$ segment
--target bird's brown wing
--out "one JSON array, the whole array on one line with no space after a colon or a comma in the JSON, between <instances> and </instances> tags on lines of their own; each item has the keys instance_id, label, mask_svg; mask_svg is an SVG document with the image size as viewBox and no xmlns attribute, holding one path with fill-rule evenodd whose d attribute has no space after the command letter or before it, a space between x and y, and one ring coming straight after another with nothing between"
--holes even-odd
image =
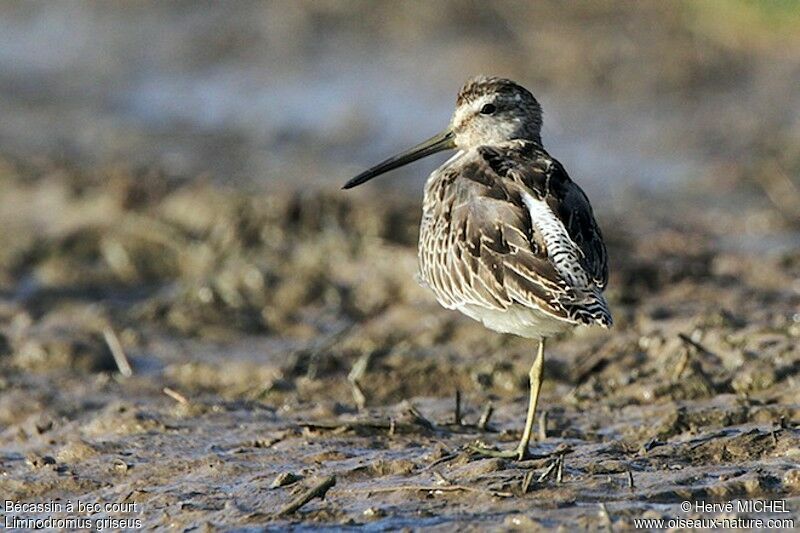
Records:
<instances>
[{"instance_id":1,"label":"bird's brown wing","mask_svg":"<svg viewBox=\"0 0 800 533\"><path fill-rule=\"evenodd\" d=\"M420 245L421 275L443 305L454 308L468 303L502 311L515 303L537 308L562 319L585 322L573 309L595 292L599 295L607 277L605 249L585 194L568 177L561 166L541 150L519 140L502 147L483 147L470 152L444 169L430 181L427 189ZM585 283L565 275L552 246L548 247L548 235L532 217L531 199L548 206L571 240L578 272Z\"/></svg>"}]
</instances>

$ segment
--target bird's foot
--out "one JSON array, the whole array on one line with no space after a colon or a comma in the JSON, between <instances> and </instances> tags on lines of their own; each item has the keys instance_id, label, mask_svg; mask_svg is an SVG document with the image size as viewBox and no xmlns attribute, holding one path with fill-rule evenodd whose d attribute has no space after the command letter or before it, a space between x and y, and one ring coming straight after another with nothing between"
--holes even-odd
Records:
<instances>
[{"instance_id":1,"label":"bird's foot","mask_svg":"<svg viewBox=\"0 0 800 533\"><path fill-rule=\"evenodd\" d=\"M504 458L515 459L521 461L530 457L530 453L527 446L518 446L514 449L510 450L498 450L491 448L489 448L481 444L473 444L469 446L469 450L477 454L489 457Z\"/></svg>"}]
</instances>

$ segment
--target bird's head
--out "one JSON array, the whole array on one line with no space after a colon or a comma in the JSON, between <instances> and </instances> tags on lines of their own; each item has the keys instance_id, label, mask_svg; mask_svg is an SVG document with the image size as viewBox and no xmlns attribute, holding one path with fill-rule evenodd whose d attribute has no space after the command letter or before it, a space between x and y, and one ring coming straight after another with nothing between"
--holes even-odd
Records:
<instances>
[{"instance_id":1,"label":"bird's head","mask_svg":"<svg viewBox=\"0 0 800 533\"><path fill-rule=\"evenodd\" d=\"M377 176L432 154L449 149L468 149L483 145L490 145L514 139L525 139L541 145L542 110L538 102L528 90L510 80L494 77L478 76L468 81L458 93L455 110L447 129L422 143L375 166L348 181L343 188L348 189L364 183Z\"/></svg>"},{"instance_id":2,"label":"bird's head","mask_svg":"<svg viewBox=\"0 0 800 533\"><path fill-rule=\"evenodd\" d=\"M455 110L449 128L455 136L454 141L458 148L466 149L478 146L494 144L514 139L525 139L541 144L542 111L538 101L527 89L510 80L501 78L480 76L468 81L458 93Z\"/></svg>"}]
</instances>

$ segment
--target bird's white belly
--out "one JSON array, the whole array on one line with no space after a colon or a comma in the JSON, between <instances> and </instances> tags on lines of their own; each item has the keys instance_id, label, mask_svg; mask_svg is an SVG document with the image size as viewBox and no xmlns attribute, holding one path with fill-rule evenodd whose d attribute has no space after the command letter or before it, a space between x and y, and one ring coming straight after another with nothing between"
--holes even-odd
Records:
<instances>
[{"instance_id":1,"label":"bird's white belly","mask_svg":"<svg viewBox=\"0 0 800 533\"><path fill-rule=\"evenodd\" d=\"M520 305L513 305L506 310L495 310L472 304L464 304L455 308L473 319L483 323L488 328L503 333L508 333L527 338L546 338L563 332L575 326L569 321L557 318L540 310Z\"/></svg>"}]
</instances>

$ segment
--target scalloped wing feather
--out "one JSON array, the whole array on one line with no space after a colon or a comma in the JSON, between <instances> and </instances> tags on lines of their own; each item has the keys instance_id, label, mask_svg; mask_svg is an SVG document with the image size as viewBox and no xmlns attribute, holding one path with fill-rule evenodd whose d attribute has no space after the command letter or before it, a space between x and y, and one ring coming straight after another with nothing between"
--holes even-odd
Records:
<instances>
[{"instance_id":1,"label":"scalloped wing feather","mask_svg":"<svg viewBox=\"0 0 800 533\"><path fill-rule=\"evenodd\" d=\"M589 202L582 190L570 180L562 166L539 147L527 141L511 141L500 146L483 147L463 153L432 174L426 186L419 250L421 279L432 289L443 306L455 309L467 306L495 311L507 310L512 306L524 306L571 323L611 325L611 317L602 292L608 277L606 251Z\"/></svg>"}]
</instances>

